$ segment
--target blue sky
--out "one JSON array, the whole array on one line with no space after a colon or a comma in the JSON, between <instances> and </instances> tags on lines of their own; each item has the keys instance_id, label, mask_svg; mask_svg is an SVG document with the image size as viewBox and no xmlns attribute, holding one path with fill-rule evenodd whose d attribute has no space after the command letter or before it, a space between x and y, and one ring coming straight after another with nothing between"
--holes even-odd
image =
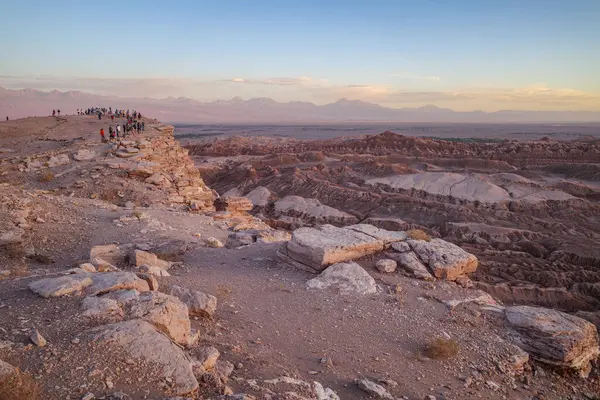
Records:
<instances>
[{"instance_id":1,"label":"blue sky","mask_svg":"<svg viewBox=\"0 0 600 400\"><path fill-rule=\"evenodd\" d=\"M3 0L1 5L0 44L0 86L12 88L75 89L105 94L160 97L185 96L208 101L236 96L249 97L269 96L281 101L302 100L324 103L343 97L366 100L393 107L414 106L432 103L457 109L600 109L600 0L555 1L523 0L388 1L380 0L312 1L138 1L116 2Z\"/></svg>"}]
</instances>

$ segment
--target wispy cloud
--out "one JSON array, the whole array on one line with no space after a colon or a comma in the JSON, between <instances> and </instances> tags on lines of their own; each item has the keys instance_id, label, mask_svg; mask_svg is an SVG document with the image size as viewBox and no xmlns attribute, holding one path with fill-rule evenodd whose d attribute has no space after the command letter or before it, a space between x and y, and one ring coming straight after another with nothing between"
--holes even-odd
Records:
<instances>
[{"instance_id":1,"label":"wispy cloud","mask_svg":"<svg viewBox=\"0 0 600 400\"><path fill-rule=\"evenodd\" d=\"M271 97L278 101L309 101L320 104L336 101L341 98L367 101L390 107L410 107L431 104L461 110L476 110L493 111L501 109L544 110L600 110L600 94L565 88L554 88L544 84L538 84L516 88L470 87L457 90L425 90L405 89L399 83L335 85L326 79L303 76L291 77L246 78L242 76L232 77L215 80L156 78L124 78L120 79L76 77L71 78L42 76L28 77L0 76L0 87L11 89L31 88L43 90L77 90L96 94L126 97L187 97L202 101L211 101L239 96L243 98L262 97Z\"/></svg>"}]
</instances>

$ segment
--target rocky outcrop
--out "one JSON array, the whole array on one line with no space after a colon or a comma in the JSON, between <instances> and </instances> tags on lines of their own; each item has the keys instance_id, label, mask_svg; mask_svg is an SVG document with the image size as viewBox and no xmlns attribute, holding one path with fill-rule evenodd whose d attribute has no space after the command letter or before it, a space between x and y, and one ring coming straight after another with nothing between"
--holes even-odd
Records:
<instances>
[{"instance_id":1,"label":"rocky outcrop","mask_svg":"<svg viewBox=\"0 0 600 400\"><path fill-rule=\"evenodd\" d=\"M505 313L507 324L512 330L511 338L513 342L531 355L536 360L553 365L576 370L583 376L587 376L592 368L590 362L595 360L600 354L600 349L598 345L598 333L596 327L591 323L581 318L555 310L526 306L514 306L506 309Z\"/></svg>"},{"instance_id":2,"label":"rocky outcrop","mask_svg":"<svg viewBox=\"0 0 600 400\"><path fill-rule=\"evenodd\" d=\"M175 395L185 395L195 392L198 388L198 383L194 375L190 361L183 351L169 340L166 336L158 332L150 323L137 319L98 327L89 331L87 336L90 342L106 346L110 344L115 344L132 357L143 359L162 369L161 375L173 381L173 390Z\"/></svg>"},{"instance_id":3,"label":"rocky outcrop","mask_svg":"<svg viewBox=\"0 0 600 400\"><path fill-rule=\"evenodd\" d=\"M369 294L376 293L377 289L375 281L361 266L354 262L347 262L345 263L339 263L332 265L326 269L318 276L308 281L306 285L308 289L325 289L329 288L337 290L343 294L349 294L353 293L364 294Z\"/></svg>"},{"instance_id":4,"label":"rocky outcrop","mask_svg":"<svg viewBox=\"0 0 600 400\"><path fill-rule=\"evenodd\" d=\"M144 139L132 140L122 140L112 149L118 158L107 163L110 168L125 170L131 177L141 179L155 186L165 193L164 202L169 203L175 203L188 204L193 211L214 211L214 193L207 187L193 161L188 154L188 150L182 148L173 136L174 127L170 125L156 125L154 128L158 134L146 134Z\"/></svg>"},{"instance_id":5,"label":"rocky outcrop","mask_svg":"<svg viewBox=\"0 0 600 400\"><path fill-rule=\"evenodd\" d=\"M234 213L240 213L247 212L253 209L254 205L252 203L248 198L244 197L221 197L215 200L214 205L217 211L226 211Z\"/></svg>"}]
</instances>

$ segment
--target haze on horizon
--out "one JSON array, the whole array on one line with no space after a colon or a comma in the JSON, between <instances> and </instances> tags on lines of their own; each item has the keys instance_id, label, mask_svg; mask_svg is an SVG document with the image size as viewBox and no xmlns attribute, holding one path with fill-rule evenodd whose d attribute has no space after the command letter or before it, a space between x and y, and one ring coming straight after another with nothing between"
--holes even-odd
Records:
<instances>
[{"instance_id":1,"label":"haze on horizon","mask_svg":"<svg viewBox=\"0 0 600 400\"><path fill-rule=\"evenodd\" d=\"M393 108L416 107L433 104L459 111L481 110L490 112L499 110L600 111L600 77L596 71L600 62L600 2L593 0L560 1L556 0L510 0L494 4L475 0L435 1L374 0L370 1L309 0L305 1L180 1L78 2L59 0L48 2L23 0L2 5L3 22L0 26L0 44L0 86L9 89L76 90L103 95L131 97L186 97L201 101L223 100L238 96L243 98L270 97L277 101L308 101L319 105L333 102L341 98L366 101Z\"/></svg>"}]
</instances>

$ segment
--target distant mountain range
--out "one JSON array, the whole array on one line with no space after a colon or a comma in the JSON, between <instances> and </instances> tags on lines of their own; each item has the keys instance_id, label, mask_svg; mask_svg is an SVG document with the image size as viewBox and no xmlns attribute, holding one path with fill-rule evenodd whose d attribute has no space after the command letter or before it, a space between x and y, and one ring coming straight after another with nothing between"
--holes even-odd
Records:
<instances>
[{"instance_id":1,"label":"distant mountain range","mask_svg":"<svg viewBox=\"0 0 600 400\"><path fill-rule=\"evenodd\" d=\"M392 109L364 101L341 99L336 102L319 106L309 102L296 101L281 103L269 98L259 98L244 100L238 97L228 100L222 100L211 102L202 102L182 97L177 98L169 97L164 99L103 96L75 91L62 92L58 91L43 92L33 89L11 90L0 88L0 118L7 116L13 119L22 117L50 115L53 109L60 109L63 114L74 114L78 108L98 106L139 110L143 114L153 117L165 122L178 123L317 123L368 122L460 122L499 123L522 122L600 122L600 112L586 111L538 111L506 110L488 113L480 111L460 112L431 105L413 108Z\"/></svg>"}]
</instances>

